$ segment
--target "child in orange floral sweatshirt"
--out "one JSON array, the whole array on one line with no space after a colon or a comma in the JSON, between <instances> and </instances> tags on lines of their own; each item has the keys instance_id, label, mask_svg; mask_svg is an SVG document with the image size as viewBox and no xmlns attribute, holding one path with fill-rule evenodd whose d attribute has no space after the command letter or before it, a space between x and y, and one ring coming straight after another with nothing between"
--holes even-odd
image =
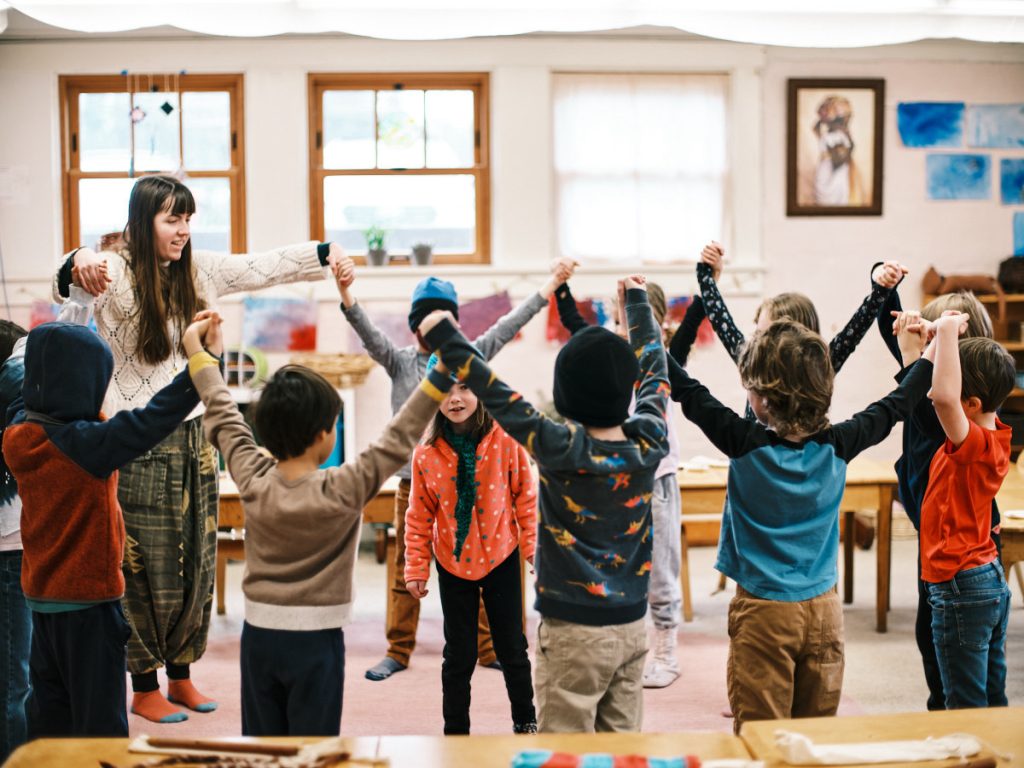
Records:
<instances>
[{"instance_id":1,"label":"child in orange floral sweatshirt","mask_svg":"<svg viewBox=\"0 0 1024 768\"><path fill-rule=\"evenodd\" d=\"M478 615L481 593L491 629L496 656L501 664L510 700L514 733L537 733L530 665L523 625L519 551L532 566L536 539L536 490L525 450L495 423L469 388L456 382L441 405L424 443L416 447L412 462L412 484L405 524L405 581L410 594L419 599L426 596L432 545L437 567L445 637L442 671L444 734L469 734L470 680L476 664ZM436 364L436 356L431 358L428 370Z\"/></svg>"}]
</instances>

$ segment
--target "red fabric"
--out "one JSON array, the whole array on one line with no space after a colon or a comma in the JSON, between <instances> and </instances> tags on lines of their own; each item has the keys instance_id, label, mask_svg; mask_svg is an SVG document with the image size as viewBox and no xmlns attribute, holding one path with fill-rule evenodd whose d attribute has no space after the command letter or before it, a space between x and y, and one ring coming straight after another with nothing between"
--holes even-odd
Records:
<instances>
[{"instance_id":1,"label":"red fabric","mask_svg":"<svg viewBox=\"0 0 1024 768\"><path fill-rule=\"evenodd\" d=\"M26 598L57 602L97 602L117 599L124 595L125 583L122 571L125 531L121 509L117 496L118 472L104 479L89 474L57 449L50 441L41 424L23 423L8 428L4 434L3 449L9 467L17 480L23 505L21 532L23 547L22 588Z\"/></svg>"},{"instance_id":2,"label":"red fabric","mask_svg":"<svg viewBox=\"0 0 1024 768\"><path fill-rule=\"evenodd\" d=\"M933 584L948 581L961 571L986 564L996 559L997 549L991 535L991 512L992 502L1009 468L1011 428L997 419L995 430L988 430L971 421L968 437L956 448L948 439L936 453L930 465L928 486L922 504L920 535L922 579Z\"/></svg>"},{"instance_id":3,"label":"red fabric","mask_svg":"<svg viewBox=\"0 0 1024 768\"><path fill-rule=\"evenodd\" d=\"M560 344L567 342L570 336L569 332L560 321L555 298L553 294L549 299L546 326L546 340L551 341L556 341ZM597 315L592 298L576 302L577 309L584 320L591 325L597 324Z\"/></svg>"}]
</instances>

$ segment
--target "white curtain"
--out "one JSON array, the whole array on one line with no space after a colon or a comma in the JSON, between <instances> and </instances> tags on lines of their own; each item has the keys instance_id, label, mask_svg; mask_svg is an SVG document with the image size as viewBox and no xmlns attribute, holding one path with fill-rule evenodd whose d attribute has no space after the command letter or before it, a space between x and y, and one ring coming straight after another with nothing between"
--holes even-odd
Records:
<instances>
[{"instance_id":1,"label":"white curtain","mask_svg":"<svg viewBox=\"0 0 1024 768\"><path fill-rule=\"evenodd\" d=\"M818 48L884 45L930 38L958 38L990 42L1024 42L1024 17L1020 0L761 0L477 0L148 0L0 0L0 31L4 28L3 9L9 6L49 25L87 32L112 32L168 25L206 34L244 37L296 33L309 34L339 32L388 39L453 39L465 37L617 29L648 25L677 28L701 36L749 43Z\"/></svg>"},{"instance_id":2,"label":"white curtain","mask_svg":"<svg viewBox=\"0 0 1024 768\"><path fill-rule=\"evenodd\" d=\"M725 237L728 170L727 77L723 75L625 74L558 74L554 76L554 165L556 184L558 249L562 255L593 261L662 262L695 259L706 241Z\"/></svg>"}]
</instances>

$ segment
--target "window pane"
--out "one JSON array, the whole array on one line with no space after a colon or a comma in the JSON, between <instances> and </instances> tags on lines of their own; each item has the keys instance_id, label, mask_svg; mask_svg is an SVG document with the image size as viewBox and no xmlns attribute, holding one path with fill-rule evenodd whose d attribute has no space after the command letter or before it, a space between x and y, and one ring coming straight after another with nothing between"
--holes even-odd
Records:
<instances>
[{"instance_id":1,"label":"window pane","mask_svg":"<svg viewBox=\"0 0 1024 768\"><path fill-rule=\"evenodd\" d=\"M363 169L375 167L374 114L374 91L325 91L323 101L323 160L325 169Z\"/></svg>"},{"instance_id":2,"label":"window pane","mask_svg":"<svg viewBox=\"0 0 1024 768\"><path fill-rule=\"evenodd\" d=\"M433 244L435 253L471 253L475 251L476 237L476 202L475 179L472 175L445 175L441 176L334 176L324 179L325 240L337 242L351 253L366 253L366 246L363 231L371 226L383 227L387 232L385 245L390 253L406 253L415 243L423 242Z\"/></svg>"},{"instance_id":3,"label":"window pane","mask_svg":"<svg viewBox=\"0 0 1024 768\"><path fill-rule=\"evenodd\" d=\"M145 92L134 94L133 106L140 112L133 111L133 117L135 137L135 171L174 171L179 168L181 161L179 143L179 122L180 114L178 93Z\"/></svg>"},{"instance_id":4,"label":"window pane","mask_svg":"<svg viewBox=\"0 0 1024 768\"><path fill-rule=\"evenodd\" d=\"M424 92L420 90L377 91L378 147L377 168L424 168Z\"/></svg>"},{"instance_id":5,"label":"window pane","mask_svg":"<svg viewBox=\"0 0 1024 768\"><path fill-rule=\"evenodd\" d=\"M229 178L189 178L184 181L192 192L196 202L196 211L191 220L191 239L193 248L221 252L231 252L231 196Z\"/></svg>"},{"instance_id":6,"label":"window pane","mask_svg":"<svg viewBox=\"0 0 1024 768\"><path fill-rule=\"evenodd\" d=\"M230 96L228 92L184 92L182 96L182 136L185 167L191 170L223 170L231 167L230 124Z\"/></svg>"},{"instance_id":7,"label":"window pane","mask_svg":"<svg viewBox=\"0 0 1024 768\"><path fill-rule=\"evenodd\" d=\"M83 93L79 95L79 116L78 137L80 157L80 166L83 171L115 171L128 172L130 159L130 114L129 99L126 92L116 93Z\"/></svg>"},{"instance_id":8,"label":"window pane","mask_svg":"<svg viewBox=\"0 0 1024 768\"><path fill-rule=\"evenodd\" d=\"M122 233L126 224L128 212L128 201L131 190L135 183L134 179L124 178L120 179L83 179L79 181L79 244L95 249L102 235L114 232Z\"/></svg>"},{"instance_id":9,"label":"window pane","mask_svg":"<svg viewBox=\"0 0 1024 768\"><path fill-rule=\"evenodd\" d=\"M462 90L437 90L427 92L425 101L426 119L426 161L429 168L455 168L472 167L474 163L474 91Z\"/></svg>"}]
</instances>

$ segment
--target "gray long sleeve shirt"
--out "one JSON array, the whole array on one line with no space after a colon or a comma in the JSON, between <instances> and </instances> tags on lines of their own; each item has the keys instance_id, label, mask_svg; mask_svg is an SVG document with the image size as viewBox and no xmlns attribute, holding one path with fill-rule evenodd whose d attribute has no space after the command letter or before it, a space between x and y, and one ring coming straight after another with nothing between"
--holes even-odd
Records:
<instances>
[{"instance_id":1,"label":"gray long sleeve shirt","mask_svg":"<svg viewBox=\"0 0 1024 768\"><path fill-rule=\"evenodd\" d=\"M359 304L355 303L350 309L341 304L342 312L361 340L368 355L383 367L392 381L391 404L393 413L397 413L412 391L417 387L424 376L430 353L420 353L415 345L396 347L387 336L376 327ZM498 320L493 326L472 342L486 360L490 360L537 314L549 303L539 293L535 293ZM407 480L412 476L408 462L396 474L399 478Z\"/></svg>"}]
</instances>

